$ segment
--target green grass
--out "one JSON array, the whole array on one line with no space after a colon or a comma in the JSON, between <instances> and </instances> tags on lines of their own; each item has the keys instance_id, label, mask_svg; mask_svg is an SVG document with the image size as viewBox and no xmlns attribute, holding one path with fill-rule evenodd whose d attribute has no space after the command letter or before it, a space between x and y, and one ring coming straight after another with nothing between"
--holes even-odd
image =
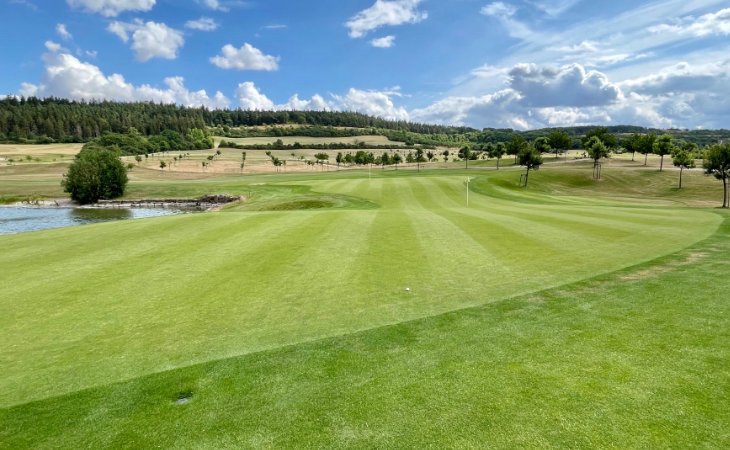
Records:
<instances>
[{"instance_id":1,"label":"green grass","mask_svg":"<svg viewBox=\"0 0 730 450\"><path fill-rule=\"evenodd\" d=\"M182 368L2 410L3 438L9 447L259 447L345 446L368 447L524 447L727 447L730 443L728 401L730 397L730 374L727 369L730 307L723 296L696 294L730 288L727 276L730 226L727 221L716 235L680 253L608 275L504 301L366 331ZM181 393L191 399L186 405L175 404Z\"/></svg>"},{"instance_id":2,"label":"green grass","mask_svg":"<svg viewBox=\"0 0 730 450\"><path fill-rule=\"evenodd\" d=\"M730 392L727 291L730 226L720 211L678 206L699 199L664 196L662 180L672 175L623 168L631 182L607 173L600 184L585 183L580 168L546 167L532 177L530 189L515 188L516 170L405 171L326 173L307 175L141 179L131 183L129 196L194 196L215 191L248 196L250 201L217 212L95 225L0 237L0 447L60 447L393 446L727 446ZM464 176L474 177L469 209L465 206Z\"/></svg>"}]
</instances>

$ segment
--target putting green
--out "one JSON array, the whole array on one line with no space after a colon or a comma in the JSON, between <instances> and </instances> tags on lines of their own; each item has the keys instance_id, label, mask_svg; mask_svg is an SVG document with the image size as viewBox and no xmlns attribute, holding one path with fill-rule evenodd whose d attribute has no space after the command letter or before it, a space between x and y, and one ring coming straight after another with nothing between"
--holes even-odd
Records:
<instances>
[{"instance_id":1,"label":"putting green","mask_svg":"<svg viewBox=\"0 0 730 450\"><path fill-rule=\"evenodd\" d=\"M487 179L477 179L467 209L463 176L410 176L399 177L302 179L293 187L272 182L273 188L324 194L342 200L343 209L248 211L246 204L222 212L103 224L0 237L0 362L0 407L6 407L198 363L401 322L494 301L595 276L678 251L714 233L722 219L712 211L613 204L571 197L559 202L536 194L524 198L490 194ZM260 188L241 185L241 192Z\"/></svg>"}]
</instances>

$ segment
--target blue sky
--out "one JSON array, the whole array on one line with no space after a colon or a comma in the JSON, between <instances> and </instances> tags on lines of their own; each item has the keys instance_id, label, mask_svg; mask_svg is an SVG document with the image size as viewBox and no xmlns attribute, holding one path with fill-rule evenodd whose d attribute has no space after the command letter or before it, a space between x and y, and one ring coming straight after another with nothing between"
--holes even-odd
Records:
<instances>
[{"instance_id":1,"label":"blue sky","mask_svg":"<svg viewBox=\"0 0 730 450\"><path fill-rule=\"evenodd\" d=\"M448 0L1 0L0 51L0 93L90 99L149 100L215 108L355 110L387 118L446 124L520 129L587 124L632 124L661 127L698 128L730 128L730 4L725 0L599 1L577 0Z\"/></svg>"}]
</instances>

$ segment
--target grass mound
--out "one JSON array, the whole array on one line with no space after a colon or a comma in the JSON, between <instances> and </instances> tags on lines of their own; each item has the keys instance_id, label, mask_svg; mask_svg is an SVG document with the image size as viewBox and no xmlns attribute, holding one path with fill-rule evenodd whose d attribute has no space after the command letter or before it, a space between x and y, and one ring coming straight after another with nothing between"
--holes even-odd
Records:
<instances>
[{"instance_id":1,"label":"grass mound","mask_svg":"<svg viewBox=\"0 0 730 450\"><path fill-rule=\"evenodd\" d=\"M273 205L266 209L265 210L277 211L292 210L317 209L330 208L335 207L335 203L322 200L299 200L297 201L287 202Z\"/></svg>"}]
</instances>

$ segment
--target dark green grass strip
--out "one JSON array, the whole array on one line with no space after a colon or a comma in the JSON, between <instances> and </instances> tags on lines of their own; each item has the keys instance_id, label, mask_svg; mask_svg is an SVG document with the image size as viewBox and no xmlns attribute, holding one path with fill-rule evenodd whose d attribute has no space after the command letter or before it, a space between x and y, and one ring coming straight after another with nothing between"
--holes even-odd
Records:
<instances>
[{"instance_id":1,"label":"dark green grass strip","mask_svg":"<svg viewBox=\"0 0 730 450\"><path fill-rule=\"evenodd\" d=\"M578 283L483 306L362 332L174 370L6 409L0 411L0 448L156 447L525 447L693 447L726 448L730 445L730 337L730 278L730 219L726 221L714 236L681 252L642 265ZM181 393L189 396L189 403L175 404Z\"/></svg>"}]
</instances>

